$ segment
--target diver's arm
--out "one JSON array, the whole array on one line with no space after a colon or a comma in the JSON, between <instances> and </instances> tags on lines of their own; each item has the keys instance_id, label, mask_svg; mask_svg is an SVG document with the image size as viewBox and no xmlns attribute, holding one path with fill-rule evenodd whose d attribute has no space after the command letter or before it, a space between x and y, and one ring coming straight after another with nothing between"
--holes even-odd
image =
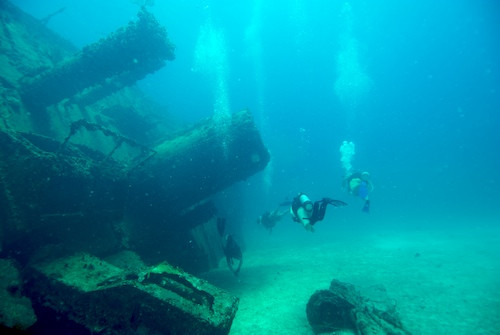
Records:
<instances>
[{"instance_id":1,"label":"diver's arm","mask_svg":"<svg viewBox=\"0 0 500 335\"><path fill-rule=\"evenodd\" d=\"M371 181L368 181L367 183L369 188L369 192L372 192L374 189L374 187Z\"/></svg>"}]
</instances>

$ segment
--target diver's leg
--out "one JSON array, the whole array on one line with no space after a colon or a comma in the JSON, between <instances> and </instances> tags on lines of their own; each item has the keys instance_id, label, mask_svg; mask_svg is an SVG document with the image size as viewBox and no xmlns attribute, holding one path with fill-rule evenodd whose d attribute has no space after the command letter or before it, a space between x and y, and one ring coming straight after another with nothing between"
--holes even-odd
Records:
<instances>
[{"instance_id":1,"label":"diver's leg","mask_svg":"<svg viewBox=\"0 0 500 335\"><path fill-rule=\"evenodd\" d=\"M368 199L366 199L364 205L362 209L363 212L368 213L370 212L370 200Z\"/></svg>"},{"instance_id":2,"label":"diver's leg","mask_svg":"<svg viewBox=\"0 0 500 335\"><path fill-rule=\"evenodd\" d=\"M243 257L239 258L239 263L237 268L233 273L237 276L239 273L243 262L243 258L241 258Z\"/></svg>"},{"instance_id":3,"label":"diver's leg","mask_svg":"<svg viewBox=\"0 0 500 335\"><path fill-rule=\"evenodd\" d=\"M316 221L320 221L324 219L325 214L327 205L329 203L322 200L320 201L316 201L314 205L314 210Z\"/></svg>"}]
</instances>

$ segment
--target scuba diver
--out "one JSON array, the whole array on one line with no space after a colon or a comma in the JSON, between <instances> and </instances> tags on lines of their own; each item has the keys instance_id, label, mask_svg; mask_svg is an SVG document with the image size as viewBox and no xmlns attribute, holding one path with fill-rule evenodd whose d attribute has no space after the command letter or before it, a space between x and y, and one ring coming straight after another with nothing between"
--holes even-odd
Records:
<instances>
[{"instance_id":1,"label":"scuba diver","mask_svg":"<svg viewBox=\"0 0 500 335\"><path fill-rule=\"evenodd\" d=\"M243 258L241 249L231 234L224 234L225 230L226 222L225 218L217 218L217 229L219 234L222 238L222 246L223 252L226 258L227 265L231 271L237 277L242 265Z\"/></svg>"},{"instance_id":2,"label":"scuba diver","mask_svg":"<svg viewBox=\"0 0 500 335\"><path fill-rule=\"evenodd\" d=\"M370 176L368 172L353 172L352 161L355 155L355 143L348 141L343 141L340 147L341 158L340 160L345 171L345 176L342 182L342 186L343 190L348 192L354 196L358 196L365 201L362 210L362 211L369 214L370 206L369 193L373 191L374 187L370 180Z\"/></svg>"},{"instance_id":3,"label":"scuba diver","mask_svg":"<svg viewBox=\"0 0 500 335\"><path fill-rule=\"evenodd\" d=\"M323 220L326 210L327 205L332 205L336 207L344 206L348 205L346 203L339 200L335 200L328 198L324 198L320 200L313 203L308 196L303 193L299 193L293 200L290 208L290 212L292 216L294 221L298 222L303 224L305 229L312 232L314 231L313 227L316 222Z\"/></svg>"},{"instance_id":4,"label":"scuba diver","mask_svg":"<svg viewBox=\"0 0 500 335\"><path fill-rule=\"evenodd\" d=\"M257 223L261 225L267 230L268 230L270 234L272 230L276 224L276 223L282 219L282 217L289 213L289 209L288 208L284 209L276 208L275 210L271 211L272 212L267 211L260 216L257 221Z\"/></svg>"},{"instance_id":5,"label":"scuba diver","mask_svg":"<svg viewBox=\"0 0 500 335\"><path fill-rule=\"evenodd\" d=\"M240 246L236 242L231 234L226 234L223 239L223 250L226 257L227 264L229 268L235 276L238 276L240 270L242 265L242 252Z\"/></svg>"},{"instance_id":6,"label":"scuba diver","mask_svg":"<svg viewBox=\"0 0 500 335\"><path fill-rule=\"evenodd\" d=\"M344 190L355 196L358 196L365 201L362 210L362 211L369 214L370 206L369 193L373 191L374 187L370 180L370 173L366 172L356 172L352 173L345 177L342 183L342 186Z\"/></svg>"}]
</instances>

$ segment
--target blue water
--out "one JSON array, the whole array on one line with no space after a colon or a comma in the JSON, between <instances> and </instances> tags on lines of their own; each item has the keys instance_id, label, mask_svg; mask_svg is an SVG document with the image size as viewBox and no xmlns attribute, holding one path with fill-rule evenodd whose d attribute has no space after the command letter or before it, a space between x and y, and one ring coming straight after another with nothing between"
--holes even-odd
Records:
<instances>
[{"instance_id":1,"label":"blue water","mask_svg":"<svg viewBox=\"0 0 500 335\"><path fill-rule=\"evenodd\" d=\"M494 0L352 1L163 1L157 0L149 9L166 28L170 39L176 46L176 60L140 82L139 86L153 99L166 106L169 113L190 123L218 113L222 115L246 108L251 110L272 157L271 163L265 171L221 195L218 204L224 214L244 225L254 225L256 216L302 191L314 198L328 196L349 202L350 206L341 214L347 222L350 214L358 220L368 219L360 215L362 201L342 192L340 185L344 172L341 165L339 148L343 140L354 141L357 150L352 163L354 169L370 171L375 188L371 195L372 207L369 219L404 225L416 221L446 226L475 224L479 222L500 223L500 150L500 5ZM50 20L47 26L80 47L96 41L135 18L139 1L14 0L14 4L40 19L64 6L66 10ZM200 49L206 65L200 64Z\"/></svg>"},{"instance_id":2,"label":"blue water","mask_svg":"<svg viewBox=\"0 0 500 335\"><path fill-rule=\"evenodd\" d=\"M236 320L234 334L260 333L259 324L281 327L265 314L284 306L301 314L268 313L290 327L295 320L310 331L303 314L305 297L333 277L359 284L383 284L398 297L406 320L425 335L444 329L454 334L480 332L495 334L498 330L498 275L500 212L500 3L496 0L388 0L384 1L350 0L344 1L328 0L177 0L10 0L39 20L64 7L46 25L81 49L136 19L140 5L144 3L166 29L170 40L176 45L176 59L136 84L147 96L165 107L165 112L188 124L213 115L224 132L231 113L249 108L272 159L266 169L214 196L219 216L227 218L228 229L243 247L245 261L239 278L233 276L225 267L209 272L220 286L240 296L243 303ZM306 231L287 216L270 233L255 223L258 217L299 193L306 192L314 202L324 196L348 202L347 208L328 207L325 219L315 225L315 234ZM341 187L348 163L354 171L369 171L374 189L370 193L370 214L362 212L364 200L346 193ZM355 153L350 161L339 150L344 140L355 144ZM147 247L163 243L161 236Z\"/></svg>"}]
</instances>

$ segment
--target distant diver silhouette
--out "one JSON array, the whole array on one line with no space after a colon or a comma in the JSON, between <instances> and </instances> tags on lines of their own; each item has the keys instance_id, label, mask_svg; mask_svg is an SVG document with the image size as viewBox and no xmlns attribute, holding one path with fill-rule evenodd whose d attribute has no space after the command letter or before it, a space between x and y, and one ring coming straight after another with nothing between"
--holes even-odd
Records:
<instances>
[{"instance_id":1,"label":"distant diver silhouette","mask_svg":"<svg viewBox=\"0 0 500 335\"><path fill-rule=\"evenodd\" d=\"M240 247L237 243L232 235L228 234L224 235L226 224L226 218L217 218L217 229L219 234L222 238L222 246L223 252L226 258L227 265L231 271L236 276L238 276L242 265L243 259L242 252Z\"/></svg>"}]
</instances>

